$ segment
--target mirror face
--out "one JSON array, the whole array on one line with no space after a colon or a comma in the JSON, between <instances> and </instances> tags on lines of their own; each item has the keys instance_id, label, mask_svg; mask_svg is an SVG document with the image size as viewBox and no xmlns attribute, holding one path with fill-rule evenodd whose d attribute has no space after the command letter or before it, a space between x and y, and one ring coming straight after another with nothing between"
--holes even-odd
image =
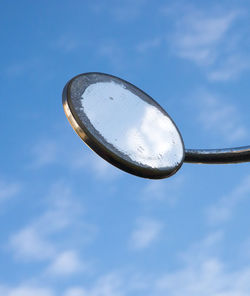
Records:
<instances>
[{"instance_id":1,"label":"mirror face","mask_svg":"<svg viewBox=\"0 0 250 296\"><path fill-rule=\"evenodd\" d=\"M98 73L86 73L78 76L72 79L65 87L63 97L65 113L73 127L81 138L95 151L106 160L120 168L128 172L142 177L153 178L162 178L167 177L173 174L178 170L182 163L184 158L184 148L181 136L175 125L167 113L151 98L143 92L131 84L114 76Z\"/></svg>"}]
</instances>

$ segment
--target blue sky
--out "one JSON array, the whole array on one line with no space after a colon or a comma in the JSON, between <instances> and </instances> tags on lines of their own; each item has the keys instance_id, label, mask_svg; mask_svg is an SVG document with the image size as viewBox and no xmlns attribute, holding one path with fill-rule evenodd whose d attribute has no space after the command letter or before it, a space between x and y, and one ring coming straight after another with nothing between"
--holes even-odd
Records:
<instances>
[{"instance_id":1,"label":"blue sky","mask_svg":"<svg viewBox=\"0 0 250 296\"><path fill-rule=\"evenodd\" d=\"M2 1L0 13L1 53L0 66L1 130L0 207L0 296L162 296L243 296L250 295L250 224L249 213L250 181L249 164L214 166L186 164L173 177L162 180L148 180L129 175L109 165L88 149L72 130L64 114L61 102L61 92L66 82L77 74L96 71L112 74L127 80L144 90L162 105L174 120L182 134L186 148L216 148L246 145L250 143L249 93L250 55L250 2L245 0L229 1L151 1L147 0L25 1Z\"/></svg>"}]
</instances>

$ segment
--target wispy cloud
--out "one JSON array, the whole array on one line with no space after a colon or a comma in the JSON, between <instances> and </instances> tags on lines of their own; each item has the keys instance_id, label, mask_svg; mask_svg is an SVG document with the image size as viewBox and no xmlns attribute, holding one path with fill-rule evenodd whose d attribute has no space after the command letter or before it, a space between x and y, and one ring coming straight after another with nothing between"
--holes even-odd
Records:
<instances>
[{"instance_id":1,"label":"wispy cloud","mask_svg":"<svg viewBox=\"0 0 250 296\"><path fill-rule=\"evenodd\" d=\"M142 199L144 201L154 201L152 202L161 201L166 201L168 204L173 205L177 202L180 193L182 189L182 187L185 181L185 177L183 175L179 175L169 179L166 183L166 180L158 180L148 181L148 182L143 190Z\"/></svg>"},{"instance_id":2,"label":"wispy cloud","mask_svg":"<svg viewBox=\"0 0 250 296\"><path fill-rule=\"evenodd\" d=\"M34 144L31 150L31 162L26 166L30 169L38 169L43 168L49 166L56 166L65 167L71 170L80 170L88 168L92 170L94 176L99 179L108 180L118 177L121 173L120 171L98 156L92 151L84 144L76 146L70 146L69 142L67 137L56 137L53 139L49 138L40 140Z\"/></svg>"},{"instance_id":3,"label":"wispy cloud","mask_svg":"<svg viewBox=\"0 0 250 296\"><path fill-rule=\"evenodd\" d=\"M66 53L70 53L74 51L80 47L79 39L77 39L71 36L73 34L69 34L63 33L65 34L61 36L51 44L52 49L59 50Z\"/></svg>"},{"instance_id":4,"label":"wispy cloud","mask_svg":"<svg viewBox=\"0 0 250 296\"><path fill-rule=\"evenodd\" d=\"M137 220L137 222L136 226L131 235L130 239L129 244L131 248L136 250L143 249L148 247L158 239L162 230L163 226L161 223L155 220L150 219L146 218L141 218Z\"/></svg>"},{"instance_id":5,"label":"wispy cloud","mask_svg":"<svg viewBox=\"0 0 250 296\"><path fill-rule=\"evenodd\" d=\"M47 270L47 273L51 276L67 276L72 275L80 271L81 271L85 270L86 266L85 267L82 261L79 257L76 251L70 250L67 251L64 251L58 254L50 265Z\"/></svg>"},{"instance_id":6,"label":"wispy cloud","mask_svg":"<svg viewBox=\"0 0 250 296\"><path fill-rule=\"evenodd\" d=\"M14 250L15 256L21 259L38 260L42 260L50 258L54 255L55 249L52 243L46 240L39 234L39 230L32 225L28 226L11 236L9 243L9 246Z\"/></svg>"},{"instance_id":7,"label":"wispy cloud","mask_svg":"<svg viewBox=\"0 0 250 296\"><path fill-rule=\"evenodd\" d=\"M5 293L0 295L9 296L55 296L54 291L53 293L52 289L34 286L22 285L14 287L0 287L0 293L3 289L4 292Z\"/></svg>"},{"instance_id":8,"label":"wispy cloud","mask_svg":"<svg viewBox=\"0 0 250 296\"><path fill-rule=\"evenodd\" d=\"M58 148L58 144L53 140L49 139L47 140L41 140L34 145L31 152L33 160L31 164L28 166L31 168L40 168L44 166L53 164L57 160Z\"/></svg>"},{"instance_id":9,"label":"wispy cloud","mask_svg":"<svg viewBox=\"0 0 250 296\"><path fill-rule=\"evenodd\" d=\"M218 63L218 65L210 71L208 73L208 78L213 81L225 81L236 78L244 71L250 68L250 61L248 57L244 55L240 55L236 54L231 56L230 56L222 63Z\"/></svg>"},{"instance_id":10,"label":"wispy cloud","mask_svg":"<svg viewBox=\"0 0 250 296\"><path fill-rule=\"evenodd\" d=\"M115 20L119 22L129 22L133 21L141 16L143 12L143 9L147 2L147 0L134 0L118 1L114 1L110 0L108 7L103 1L94 1L94 3L91 3L90 7L96 14L105 13L109 16L110 16Z\"/></svg>"},{"instance_id":11,"label":"wispy cloud","mask_svg":"<svg viewBox=\"0 0 250 296\"><path fill-rule=\"evenodd\" d=\"M84 289L80 287L70 287L70 288L66 290L63 296L89 296L90 294Z\"/></svg>"},{"instance_id":12,"label":"wispy cloud","mask_svg":"<svg viewBox=\"0 0 250 296\"><path fill-rule=\"evenodd\" d=\"M120 44L113 40L107 40L102 43L99 46L96 53L97 53L98 56L102 57L102 59L106 60L116 69L123 69L125 65L124 62L125 60L124 51Z\"/></svg>"},{"instance_id":13,"label":"wispy cloud","mask_svg":"<svg viewBox=\"0 0 250 296\"><path fill-rule=\"evenodd\" d=\"M220 260L213 258L205 258L198 266L188 266L171 274L168 274L162 277L157 281L155 291L158 296L164 295L175 296L179 295L196 296L208 296L212 295L221 296L246 296L249 292L249 284L248 279L250 275L250 269L246 268L241 270L232 272L228 271L224 265Z\"/></svg>"},{"instance_id":14,"label":"wispy cloud","mask_svg":"<svg viewBox=\"0 0 250 296\"><path fill-rule=\"evenodd\" d=\"M200 11L193 11L192 15L186 16L181 20L177 24L177 28L176 33L174 37L174 48L176 49L175 53L179 56L193 61L199 65L207 65L213 63L218 56L218 49L219 43L225 36L225 35L229 30L236 18L238 14L232 12L228 14L219 16L213 16L203 13Z\"/></svg>"},{"instance_id":15,"label":"wispy cloud","mask_svg":"<svg viewBox=\"0 0 250 296\"><path fill-rule=\"evenodd\" d=\"M114 271L97 277L92 281L85 285L76 285L68 286L63 290L60 291L60 295L67 296L118 296L141 295L178 296L182 295L191 296L208 296L212 295L219 296L248 296L250 288L249 282L250 272L250 268L246 266L232 270L226 264L219 256L222 243L223 234L220 232L208 233L203 239L194 243L183 252L181 256L182 260L174 270L163 273L153 274L149 271L141 273L136 272ZM4 291L3 295L12 296L27 296L31 295L46 296L58 295L56 286L52 289L44 288L38 288L42 285L33 286L22 284L16 287L0 287L0 291Z\"/></svg>"},{"instance_id":16,"label":"wispy cloud","mask_svg":"<svg viewBox=\"0 0 250 296\"><path fill-rule=\"evenodd\" d=\"M86 167L91 168L92 171L95 177L99 179L108 180L113 180L118 177L121 176L122 172L117 168L110 164L92 151L91 150L85 151L83 153L82 149L79 153L77 152L73 154L69 164L69 165L72 169L77 170L82 169L86 169Z\"/></svg>"},{"instance_id":17,"label":"wispy cloud","mask_svg":"<svg viewBox=\"0 0 250 296\"><path fill-rule=\"evenodd\" d=\"M200 242L198 242L188 250L185 257L188 259L182 267L173 272L162 275L155 281L154 294L160 295L178 296L176 295L199 296L207 296L211 295L222 296L244 296L248 295L250 286L248 279L250 275L250 268L247 267L232 271L228 269L225 263L216 255L209 252L212 248L219 247L221 240L221 235L216 234L211 234Z\"/></svg>"},{"instance_id":18,"label":"wispy cloud","mask_svg":"<svg viewBox=\"0 0 250 296\"><path fill-rule=\"evenodd\" d=\"M63 296L123 296L127 295L126 291L127 289L124 285L124 284L123 280L121 276L115 273L112 273L102 276L98 279L97 280L92 287L87 289L85 288L77 287L73 287L68 289Z\"/></svg>"},{"instance_id":19,"label":"wispy cloud","mask_svg":"<svg viewBox=\"0 0 250 296\"><path fill-rule=\"evenodd\" d=\"M184 253L184 260L176 269L166 273L157 274L149 276L150 272L145 272L139 276L135 274L118 273L118 272L102 276L93 283L92 287L72 287L65 291L64 296L114 296L142 295L177 296L183 295L188 296L208 296L212 295L219 296L248 296L250 287L249 285L250 267L243 267L233 271L227 268L227 265L219 258L217 250L220 248L222 241L222 234L218 232L209 234L204 238L189 247Z\"/></svg>"},{"instance_id":20,"label":"wispy cloud","mask_svg":"<svg viewBox=\"0 0 250 296\"><path fill-rule=\"evenodd\" d=\"M186 10L183 16L175 20L175 32L169 40L172 44L172 49L174 54L181 58L189 60L204 68L209 80L216 81L226 81L237 77L244 71L250 68L250 64L244 50L244 38L239 38L242 30L238 26L237 34L234 28L240 19L244 18L244 13L238 10L221 12L209 9L206 12L205 10L189 9L187 14Z\"/></svg>"},{"instance_id":21,"label":"wispy cloud","mask_svg":"<svg viewBox=\"0 0 250 296\"><path fill-rule=\"evenodd\" d=\"M159 37L154 37L154 38L139 42L136 46L136 50L140 53L145 53L152 50L157 48L160 47L163 41L163 38Z\"/></svg>"},{"instance_id":22,"label":"wispy cloud","mask_svg":"<svg viewBox=\"0 0 250 296\"><path fill-rule=\"evenodd\" d=\"M21 185L17 183L12 183L1 180L0 181L0 203L14 196L19 193L21 189Z\"/></svg>"},{"instance_id":23,"label":"wispy cloud","mask_svg":"<svg viewBox=\"0 0 250 296\"><path fill-rule=\"evenodd\" d=\"M86 243L89 239L91 240L96 229L91 225L84 223L82 216L83 210L69 187L62 183L57 184L53 185L48 196L49 203L44 213L43 213L32 221L26 226L10 236L9 241L9 246L17 259L29 261L54 260L64 252L64 248L69 248L70 244L64 242L65 239L60 239L54 240L53 238L56 234L58 235L63 231L65 236L69 235L72 242L80 246ZM77 229L83 233L85 233L85 239L80 239L71 234L71 229Z\"/></svg>"},{"instance_id":24,"label":"wispy cloud","mask_svg":"<svg viewBox=\"0 0 250 296\"><path fill-rule=\"evenodd\" d=\"M37 69L41 68L41 60L37 58L29 58L31 59L27 59L19 61L13 62L5 69L5 73L7 76L14 77L19 76L25 74L29 72L34 72L34 70L37 71Z\"/></svg>"},{"instance_id":25,"label":"wispy cloud","mask_svg":"<svg viewBox=\"0 0 250 296\"><path fill-rule=\"evenodd\" d=\"M232 142L240 140L246 138L248 134L246 129L242 122L242 120L239 112L234 104L228 103L219 96L218 95L209 93L205 91L201 91L196 94L195 104L199 103L198 104L199 110L198 120L202 125L204 129L220 136L222 136L228 141Z\"/></svg>"},{"instance_id":26,"label":"wispy cloud","mask_svg":"<svg viewBox=\"0 0 250 296\"><path fill-rule=\"evenodd\" d=\"M194 242L187 248L179 254L184 263L190 265L194 265L198 264L198 265L206 258L213 258L218 257L219 252L220 248L219 247L224 244L223 243L224 233L220 230L217 231L209 233L207 233L204 238Z\"/></svg>"},{"instance_id":27,"label":"wispy cloud","mask_svg":"<svg viewBox=\"0 0 250 296\"><path fill-rule=\"evenodd\" d=\"M207 218L209 222L210 223L214 224L215 223L219 223L224 222L231 218L233 212L239 204L248 198L250 194L250 176L246 176L241 182L231 193L227 194L222 197L213 205L207 210Z\"/></svg>"}]
</instances>

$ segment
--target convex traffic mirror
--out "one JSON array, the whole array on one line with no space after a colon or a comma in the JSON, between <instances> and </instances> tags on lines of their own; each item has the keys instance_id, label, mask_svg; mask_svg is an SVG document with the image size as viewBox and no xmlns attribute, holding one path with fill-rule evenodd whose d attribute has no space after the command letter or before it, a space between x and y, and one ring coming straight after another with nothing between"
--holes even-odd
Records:
<instances>
[{"instance_id":1,"label":"convex traffic mirror","mask_svg":"<svg viewBox=\"0 0 250 296\"><path fill-rule=\"evenodd\" d=\"M222 163L250 161L250 146L244 147L227 149L201 150L189 149L185 150L182 137L174 122L165 110L154 100L144 92L132 84L122 79L111 75L100 73L85 73L77 76L70 80L63 89L63 104L65 113L70 123L76 132L87 145L104 159L119 168L129 173L142 177L155 179L166 178L176 173L184 161L189 162L212 163Z\"/></svg>"}]
</instances>

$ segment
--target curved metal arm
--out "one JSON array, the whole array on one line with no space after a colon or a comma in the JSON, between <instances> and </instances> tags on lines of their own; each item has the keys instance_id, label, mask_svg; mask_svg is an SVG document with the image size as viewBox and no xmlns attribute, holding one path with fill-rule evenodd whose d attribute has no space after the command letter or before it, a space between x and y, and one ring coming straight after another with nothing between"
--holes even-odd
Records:
<instances>
[{"instance_id":1,"label":"curved metal arm","mask_svg":"<svg viewBox=\"0 0 250 296\"><path fill-rule=\"evenodd\" d=\"M186 149L185 152L185 157L184 162L194 163L215 164L237 163L246 162L250 162L250 146L245 146L243 147L230 148L222 149Z\"/></svg>"}]
</instances>

